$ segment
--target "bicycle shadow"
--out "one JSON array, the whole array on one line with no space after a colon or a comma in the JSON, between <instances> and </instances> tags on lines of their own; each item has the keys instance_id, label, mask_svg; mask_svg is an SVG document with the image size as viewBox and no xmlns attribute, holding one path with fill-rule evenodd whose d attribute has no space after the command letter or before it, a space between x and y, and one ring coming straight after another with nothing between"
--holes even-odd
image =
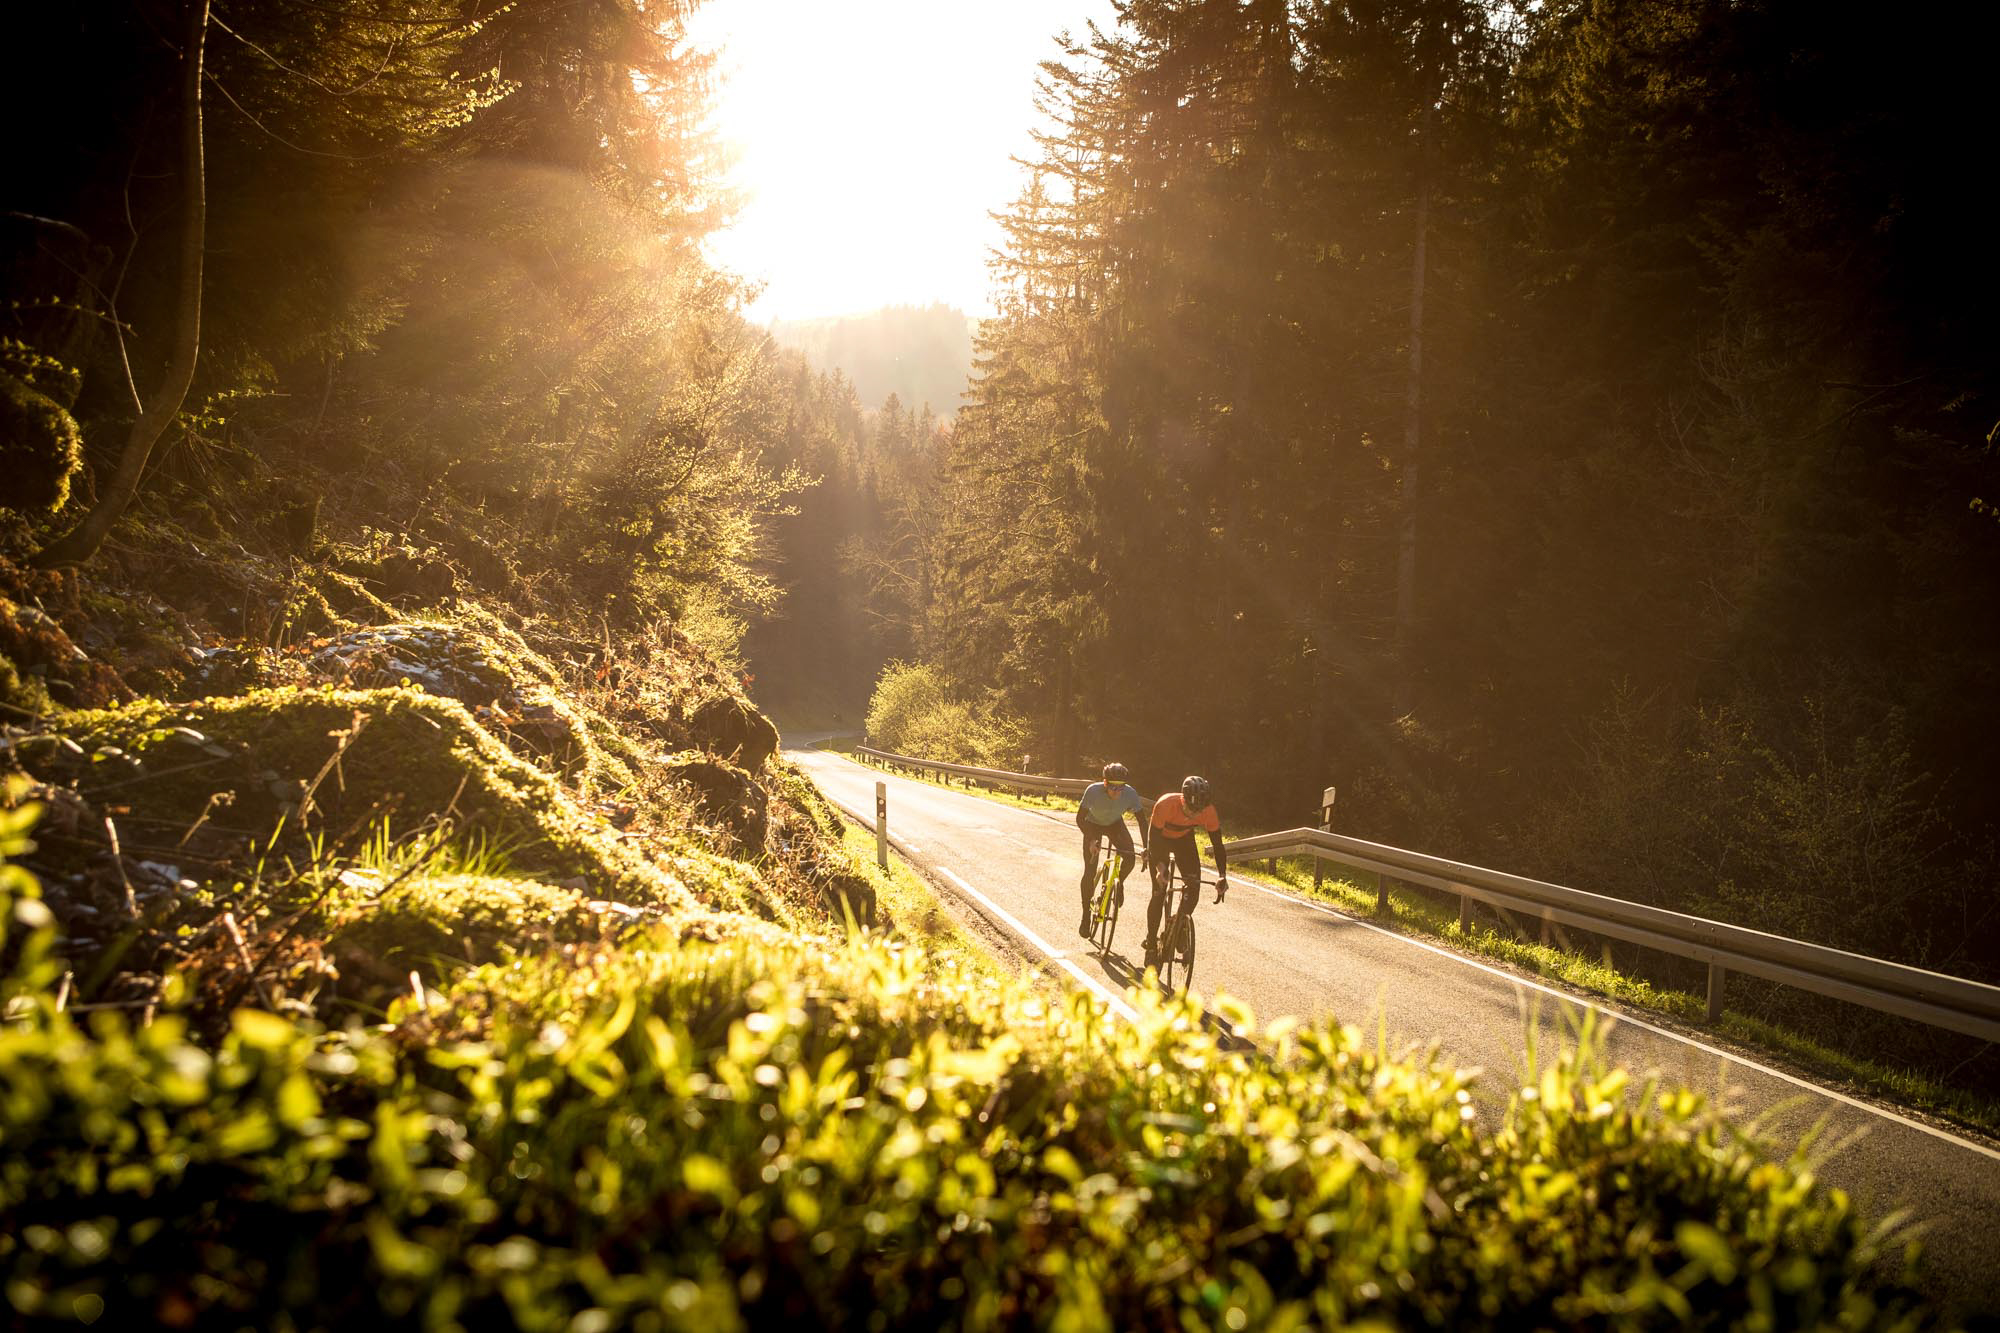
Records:
<instances>
[{"instance_id":1,"label":"bicycle shadow","mask_svg":"<svg viewBox=\"0 0 2000 1333\"><path fill-rule=\"evenodd\" d=\"M1108 979L1123 991L1148 986L1148 976L1143 967L1143 959L1139 965L1120 952L1093 950L1092 954ZM1255 1042L1236 1033L1233 1026L1214 1010L1204 1007L1201 1020L1203 1025L1216 1035L1218 1048L1226 1051L1249 1050ZM1171 998L1177 993L1168 987L1154 974L1151 980L1151 988L1162 997Z\"/></svg>"}]
</instances>

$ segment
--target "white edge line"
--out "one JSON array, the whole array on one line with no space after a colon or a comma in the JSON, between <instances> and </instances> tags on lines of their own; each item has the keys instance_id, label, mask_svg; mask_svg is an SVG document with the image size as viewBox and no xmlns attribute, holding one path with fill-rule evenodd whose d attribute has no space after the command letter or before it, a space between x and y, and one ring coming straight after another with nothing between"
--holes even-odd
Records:
<instances>
[{"instance_id":1,"label":"white edge line","mask_svg":"<svg viewBox=\"0 0 2000 1333\"><path fill-rule=\"evenodd\" d=\"M957 886L999 917L1028 942L1047 956L1108 1005L1113 1011L1128 1021L1137 1021L1137 1012L1129 1004L1087 973L1062 952L1054 949L1036 933L1013 915L948 867L938 866L938 870L953 881Z\"/></svg>"},{"instance_id":2,"label":"white edge line","mask_svg":"<svg viewBox=\"0 0 2000 1333\"><path fill-rule=\"evenodd\" d=\"M1383 927L1297 895L1266 886L1246 877L1241 882L1265 894L1345 921L1521 986L1604 1015L1617 1023L1626 1023L1816 1094L2000 1161L2000 1150L1853 1097L1640 1018L1473 959L1443 947Z\"/></svg>"}]
</instances>

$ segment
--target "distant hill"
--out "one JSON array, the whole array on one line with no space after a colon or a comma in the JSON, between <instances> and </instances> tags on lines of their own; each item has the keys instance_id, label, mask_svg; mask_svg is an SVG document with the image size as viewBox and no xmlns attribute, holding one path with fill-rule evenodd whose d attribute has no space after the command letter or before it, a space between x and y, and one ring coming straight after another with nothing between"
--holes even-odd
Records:
<instances>
[{"instance_id":1,"label":"distant hill","mask_svg":"<svg viewBox=\"0 0 2000 1333\"><path fill-rule=\"evenodd\" d=\"M948 418L956 414L972 363L972 338L976 320L954 307L936 303L927 307L893 306L859 314L772 322L770 334L781 345L799 350L815 368L824 371L840 370L854 385L862 405L876 409L892 391L911 408L927 403L938 417Z\"/></svg>"}]
</instances>

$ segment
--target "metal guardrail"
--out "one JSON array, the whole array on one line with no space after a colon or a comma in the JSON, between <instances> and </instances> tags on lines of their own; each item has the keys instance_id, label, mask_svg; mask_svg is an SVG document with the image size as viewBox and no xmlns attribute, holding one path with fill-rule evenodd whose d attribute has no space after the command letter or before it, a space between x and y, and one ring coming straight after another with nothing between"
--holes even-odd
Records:
<instances>
[{"instance_id":1,"label":"metal guardrail","mask_svg":"<svg viewBox=\"0 0 2000 1333\"><path fill-rule=\"evenodd\" d=\"M1081 795L1093 780L1059 778L920 759L858 746L855 753L890 766L957 776L995 786L1065 795Z\"/></svg>"},{"instance_id":2,"label":"metal guardrail","mask_svg":"<svg viewBox=\"0 0 2000 1333\"><path fill-rule=\"evenodd\" d=\"M1708 1019L1719 1018L1727 973L1740 972L1991 1041L2000 1040L2000 987L1863 955L1318 830L1301 828L1227 841L1224 848L1230 861L1272 860L1301 854L1377 875L1378 906L1386 910L1388 881L1397 880L1459 895L1463 925L1471 900L1548 923L1568 925L1708 964ZM857 753L887 765L948 774L1003 787L1080 796L1091 780L1057 778L929 761L858 746Z\"/></svg>"},{"instance_id":3,"label":"metal guardrail","mask_svg":"<svg viewBox=\"0 0 2000 1333\"><path fill-rule=\"evenodd\" d=\"M1723 985L1728 971L1737 971L1991 1041L2000 1039L2000 987L1720 922L1304 827L1226 842L1230 860L1268 860L1303 854L1376 874L1379 903L1386 906L1387 880L1396 879L1460 895L1462 923L1470 899L1545 921L1566 924L1706 963L1709 967L1708 1015L1711 1021L1720 1016Z\"/></svg>"}]
</instances>

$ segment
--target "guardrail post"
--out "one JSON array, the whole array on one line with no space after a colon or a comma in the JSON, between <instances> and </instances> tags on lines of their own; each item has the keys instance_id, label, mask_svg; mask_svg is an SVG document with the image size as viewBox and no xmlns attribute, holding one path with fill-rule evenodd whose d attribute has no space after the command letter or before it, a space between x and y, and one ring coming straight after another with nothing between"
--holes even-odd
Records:
<instances>
[{"instance_id":1,"label":"guardrail post","mask_svg":"<svg viewBox=\"0 0 2000 1333\"><path fill-rule=\"evenodd\" d=\"M1336 796L1336 787L1328 786L1324 789L1320 813L1319 826L1321 831L1330 832L1334 805ZM1316 891L1321 888L1324 862L1320 856L1314 855L1314 887Z\"/></svg>"},{"instance_id":2,"label":"guardrail post","mask_svg":"<svg viewBox=\"0 0 2000 1333\"><path fill-rule=\"evenodd\" d=\"M1381 916L1388 916L1390 912L1387 877L1378 871L1376 875L1377 885L1377 896L1376 913Z\"/></svg>"},{"instance_id":3,"label":"guardrail post","mask_svg":"<svg viewBox=\"0 0 2000 1333\"><path fill-rule=\"evenodd\" d=\"M879 780L875 785L876 803L876 837L878 865L883 871L888 871L887 836L886 832L887 816L886 784Z\"/></svg>"},{"instance_id":4,"label":"guardrail post","mask_svg":"<svg viewBox=\"0 0 2000 1333\"><path fill-rule=\"evenodd\" d=\"M1459 914L1458 923L1461 936L1469 934L1469 913L1470 895L1465 893L1459 893Z\"/></svg>"},{"instance_id":5,"label":"guardrail post","mask_svg":"<svg viewBox=\"0 0 2000 1333\"><path fill-rule=\"evenodd\" d=\"M1724 998L1724 987L1728 971L1718 963L1711 963L1709 967L1706 1009L1706 1021L1713 1024L1722 1017Z\"/></svg>"}]
</instances>

